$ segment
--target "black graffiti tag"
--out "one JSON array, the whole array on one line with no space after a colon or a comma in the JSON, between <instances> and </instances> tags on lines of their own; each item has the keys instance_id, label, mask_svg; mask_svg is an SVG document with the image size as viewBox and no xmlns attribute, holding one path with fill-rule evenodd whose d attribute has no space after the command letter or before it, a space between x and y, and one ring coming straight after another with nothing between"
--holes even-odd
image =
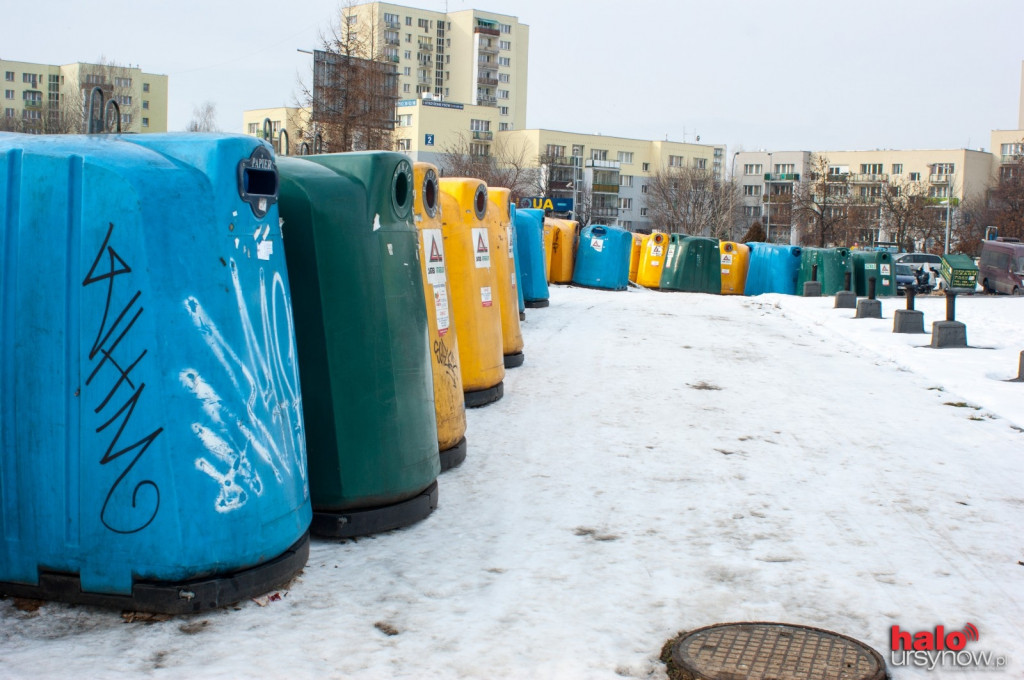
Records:
<instances>
[{"instance_id":1,"label":"black graffiti tag","mask_svg":"<svg viewBox=\"0 0 1024 680\"><path fill-rule=\"evenodd\" d=\"M442 339L438 339L433 342L433 350L437 363L444 368L449 380L451 381L453 389L458 387L457 374L458 376L457 358L455 354L450 350Z\"/></svg>"},{"instance_id":2,"label":"black graffiti tag","mask_svg":"<svg viewBox=\"0 0 1024 680\"><path fill-rule=\"evenodd\" d=\"M110 486L100 512L100 519L104 526L117 533L130 534L146 528L156 517L160 503L160 493L157 484L151 480L140 481L131 489L130 498L119 488L132 469L164 429L159 427L131 444L124 445L122 438L144 393L146 383L132 379L132 373L149 351L144 348L138 355L126 362L118 359L122 353L116 353L120 344L143 314L144 308L140 302L142 291L136 290L116 315L115 320L110 321L116 277L131 275L132 270L110 243L114 227L111 223L89 271L82 283L83 288L106 281L106 299L96 335L88 355L88 360L96 363L84 384L89 387L105 367L104 375L111 375L113 383L93 411L98 415L104 411L117 393L132 390L121 406L95 430L98 435L117 423L116 428L100 461L100 465L105 466L128 454L134 454ZM108 518L107 510L113 499L122 503L130 501L129 519L120 521Z\"/></svg>"}]
</instances>

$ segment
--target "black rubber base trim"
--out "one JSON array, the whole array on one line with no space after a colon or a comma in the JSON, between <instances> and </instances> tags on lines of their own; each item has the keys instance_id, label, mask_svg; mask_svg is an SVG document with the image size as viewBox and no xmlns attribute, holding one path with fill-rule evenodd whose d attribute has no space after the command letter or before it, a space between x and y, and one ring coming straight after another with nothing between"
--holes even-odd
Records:
<instances>
[{"instance_id":1,"label":"black rubber base trim","mask_svg":"<svg viewBox=\"0 0 1024 680\"><path fill-rule=\"evenodd\" d=\"M526 317L525 311L521 311L520 313L519 311L519 317L520 321L525 321Z\"/></svg>"},{"instance_id":2,"label":"black rubber base trim","mask_svg":"<svg viewBox=\"0 0 1024 680\"><path fill-rule=\"evenodd\" d=\"M550 303L548 299L539 299L537 300L528 300L524 301L524 306L527 308L541 308L548 307Z\"/></svg>"},{"instance_id":3,"label":"black rubber base trim","mask_svg":"<svg viewBox=\"0 0 1024 680\"><path fill-rule=\"evenodd\" d=\"M488 405L501 399L503 395L503 381L490 388L464 393L464 403L467 408L476 408Z\"/></svg>"},{"instance_id":4,"label":"black rubber base trim","mask_svg":"<svg viewBox=\"0 0 1024 680\"><path fill-rule=\"evenodd\" d=\"M523 352L516 352L518 353L504 355L503 359L505 368L507 369L521 366L525 360L525 356Z\"/></svg>"},{"instance_id":5,"label":"black rubber base trim","mask_svg":"<svg viewBox=\"0 0 1024 680\"><path fill-rule=\"evenodd\" d=\"M573 287L595 290L601 290L605 291L616 292L628 290L628 284L620 288L610 288L599 286L593 286L574 282L570 284Z\"/></svg>"},{"instance_id":6,"label":"black rubber base trim","mask_svg":"<svg viewBox=\"0 0 1024 680\"><path fill-rule=\"evenodd\" d=\"M465 460L467 451L467 441L464 436L457 444L450 448L440 452L440 471L444 472L458 466Z\"/></svg>"},{"instance_id":7,"label":"black rubber base trim","mask_svg":"<svg viewBox=\"0 0 1024 680\"><path fill-rule=\"evenodd\" d=\"M416 523L431 514L438 504L438 486L436 480L417 496L401 502L386 506L342 512L314 512L310 530L315 536L329 538L350 538L375 534L400 528Z\"/></svg>"},{"instance_id":8,"label":"black rubber base trim","mask_svg":"<svg viewBox=\"0 0 1024 680\"><path fill-rule=\"evenodd\" d=\"M258 596L285 585L306 565L308 558L310 537L308 531L296 543L274 559L256 566L231 573L177 583L135 581L131 595L124 595L81 591L80 577L76 574L40 572L38 585L0 582L0 592L8 596L48 600L113 608L122 610L176 615L197 613L225 606Z\"/></svg>"}]
</instances>

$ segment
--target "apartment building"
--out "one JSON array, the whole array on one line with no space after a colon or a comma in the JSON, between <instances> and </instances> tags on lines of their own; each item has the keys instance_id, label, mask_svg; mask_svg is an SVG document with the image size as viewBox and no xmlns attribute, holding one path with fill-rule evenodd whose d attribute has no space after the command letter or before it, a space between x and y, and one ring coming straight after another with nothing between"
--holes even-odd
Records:
<instances>
[{"instance_id":1,"label":"apartment building","mask_svg":"<svg viewBox=\"0 0 1024 680\"><path fill-rule=\"evenodd\" d=\"M274 107L243 111L243 131L247 134L270 140L276 153L284 155L297 155L302 152L303 134L309 126L309 109L297 107ZM269 127L270 136L265 135L265 127Z\"/></svg>"},{"instance_id":2,"label":"apartment building","mask_svg":"<svg viewBox=\"0 0 1024 680\"><path fill-rule=\"evenodd\" d=\"M104 101L114 100L119 105L121 132L165 132L167 128L168 86L167 76L145 73L136 66L121 66L106 64L75 63L64 65L50 65L0 59L0 71L3 75L3 96L0 129L37 134L83 132L91 91L98 86L104 94Z\"/></svg>"},{"instance_id":3,"label":"apartment building","mask_svg":"<svg viewBox=\"0 0 1024 680\"><path fill-rule=\"evenodd\" d=\"M590 192L590 214L592 223L617 225L632 231L650 231L646 199L649 180L658 172L670 168L691 168L709 171L717 179L723 179L725 147L667 141L653 141L539 129L513 131L499 131L495 139L506 155L523 158L540 169L542 188L547 192L544 198L580 200L582 191Z\"/></svg>"},{"instance_id":4,"label":"apartment building","mask_svg":"<svg viewBox=\"0 0 1024 680\"><path fill-rule=\"evenodd\" d=\"M802 239L793 221L793 195L801 181L810 180L815 157L823 160L829 177L841 186L850 207L859 210L868 225L859 236L858 245L867 246L891 241L879 204L883 191L916 182L933 202L937 220L943 220L950 205L954 207L964 200L983 198L991 183L993 155L983 151L963 149L937 150L807 151L737 152L732 159L732 173L740 189L744 222L747 227L756 220L764 225L769 242L798 244Z\"/></svg>"}]
</instances>

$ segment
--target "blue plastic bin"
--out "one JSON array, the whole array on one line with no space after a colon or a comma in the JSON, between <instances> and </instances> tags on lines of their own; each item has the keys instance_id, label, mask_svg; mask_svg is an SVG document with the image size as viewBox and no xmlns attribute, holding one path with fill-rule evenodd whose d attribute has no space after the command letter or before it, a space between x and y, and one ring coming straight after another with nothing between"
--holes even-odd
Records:
<instances>
[{"instance_id":1,"label":"blue plastic bin","mask_svg":"<svg viewBox=\"0 0 1024 680\"><path fill-rule=\"evenodd\" d=\"M521 267L519 259L519 251L517 230L515 222L515 217L517 208L514 203L510 206L511 213L510 232L510 243L509 245L513 259L515 263L515 279L519 313L522 320L525 310L525 301L523 291L521 271Z\"/></svg>"},{"instance_id":2,"label":"blue plastic bin","mask_svg":"<svg viewBox=\"0 0 1024 680\"><path fill-rule=\"evenodd\" d=\"M801 248L796 246L770 244L753 242L747 244L751 249L750 260L744 294L748 296L770 293L796 294L801 261Z\"/></svg>"},{"instance_id":3,"label":"blue plastic bin","mask_svg":"<svg viewBox=\"0 0 1024 680\"><path fill-rule=\"evenodd\" d=\"M549 306L549 297L543 240L543 225L544 211L537 209L518 209L514 217L517 234L517 268L520 274L525 307L534 308Z\"/></svg>"},{"instance_id":4,"label":"blue plastic bin","mask_svg":"<svg viewBox=\"0 0 1024 680\"><path fill-rule=\"evenodd\" d=\"M632 246L632 234L626 230L615 226L589 225L580 232L579 243L571 282L577 285L610 290L625 290L628 286L629 265Z\"/></svg>"},{"instance_id":5,"label":"blue plastic bin","mask_svg":"<svg viewBox=\"0 0 1024 680\"><path fill-rule=\"evenodd\" d=\"M253 137L228 135L46 136L0 134L0 254L0 335L4 343L0 404L0 541L0 593L168 613L194 612L252 597L287 582L306 563L310 519L303 413L288 281L277 211L277 172L271 147Z\"/></svg>"}]
</instances>

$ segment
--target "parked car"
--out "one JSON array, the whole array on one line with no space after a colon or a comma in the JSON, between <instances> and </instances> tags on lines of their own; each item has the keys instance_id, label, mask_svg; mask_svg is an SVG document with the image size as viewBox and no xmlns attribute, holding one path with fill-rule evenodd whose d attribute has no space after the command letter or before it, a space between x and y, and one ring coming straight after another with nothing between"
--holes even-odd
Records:
<instances>
[{"instance_id":1,"label":"parked car","mask_svg":"<svg viewBox=\"0 0 1024 680\"><path fill-rule=\"evenodd\" d=\"M895 263L910 265L912 269L917 269L923 266L929 274L929 280L933 289L944 287L940 274L942 263L941 256L925 253L902 253L893 257Z\"/></svg>"},{"instance_id":2,"label":"parked car","mask_svg":"<svg viewBox=\"0 0 1024 680\"><path fill-rule=\"evenodd\" d=\"M909 264L901 264L897 263L895 266L895 275L897 287L897 295L906 295L906 288L915 286L917 281L912 268Z\"/></svg>"},{"instance_id":3,"label":"parked car","mask_svg":"<svg viewBox=\"0 0 1024 680\"><path fill-rule=\"evenodd\" d=\"M993 241L983 241L981 253L978 264L980 281L984 292L989 294L997 292L1015 295L1021 295L1024 290L1024 244L1016 240L1000 238Z\"/></svg>"}]
</instances>

